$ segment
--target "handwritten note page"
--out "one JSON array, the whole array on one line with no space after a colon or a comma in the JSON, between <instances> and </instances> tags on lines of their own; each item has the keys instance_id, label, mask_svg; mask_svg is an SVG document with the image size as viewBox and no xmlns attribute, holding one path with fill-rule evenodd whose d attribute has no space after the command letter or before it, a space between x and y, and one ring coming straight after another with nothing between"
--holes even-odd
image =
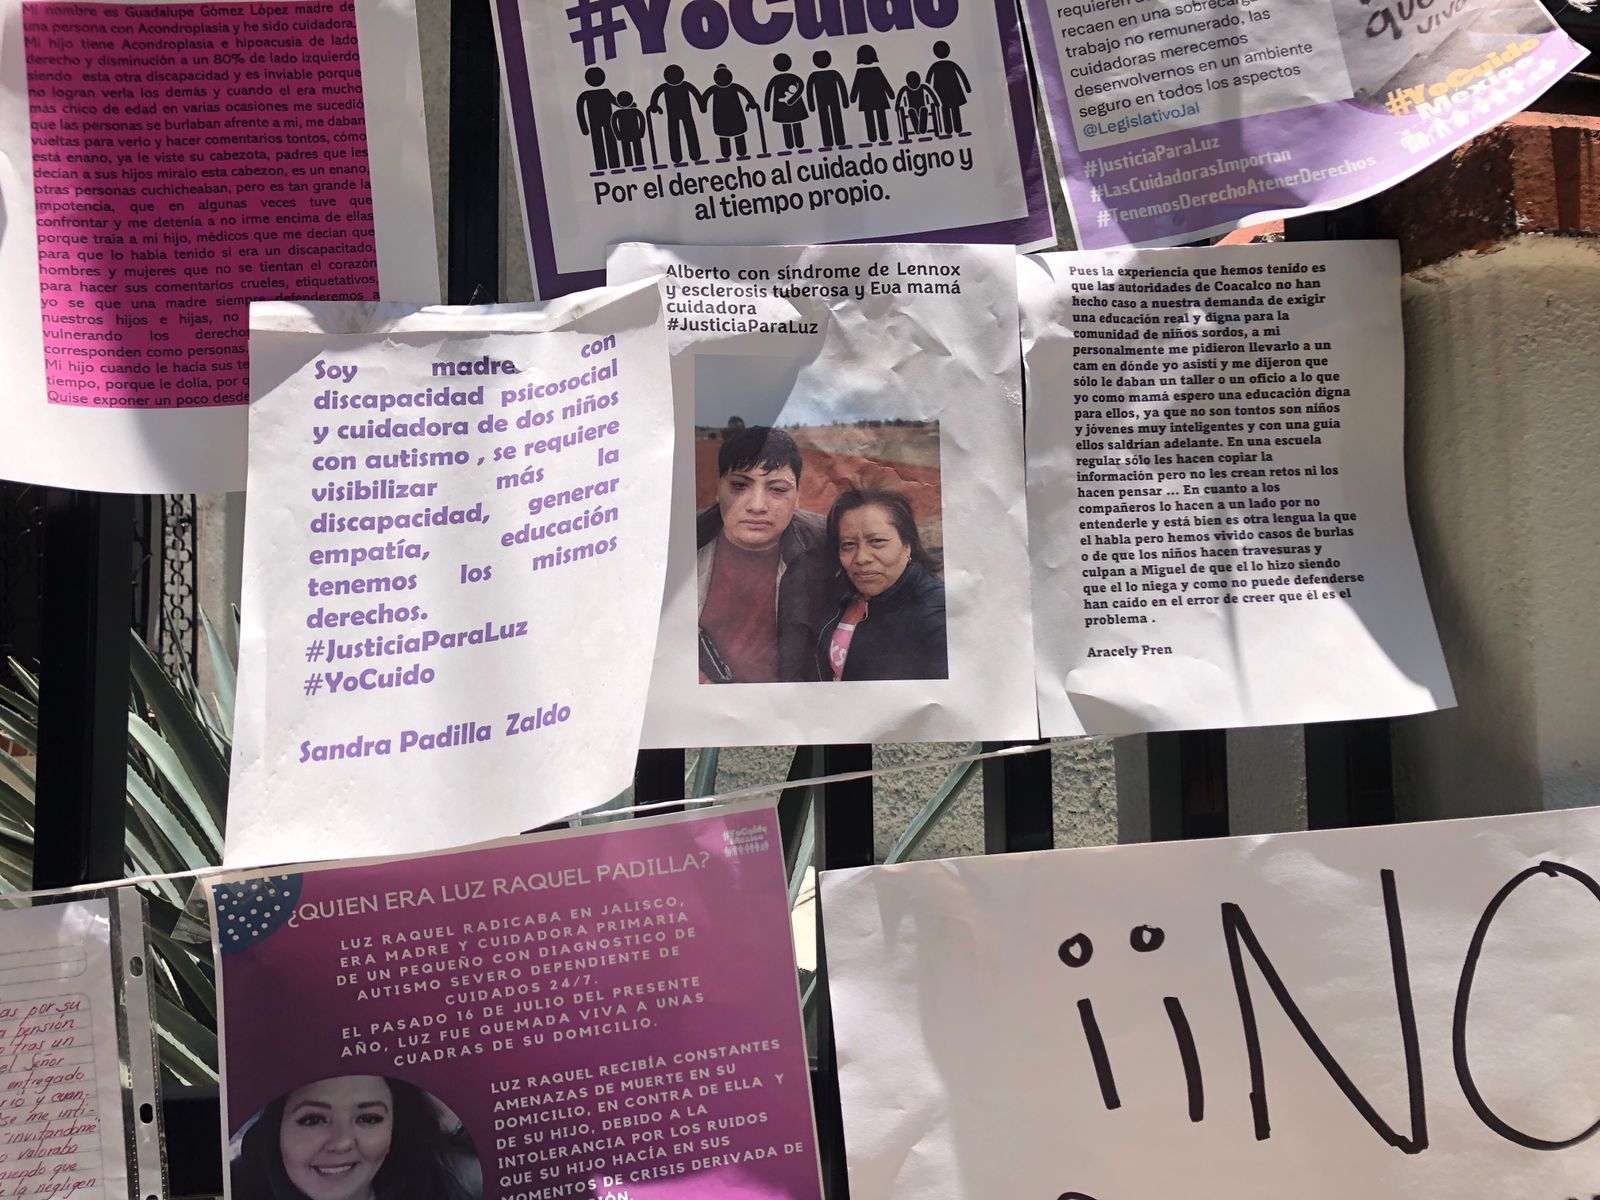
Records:
<instances>
[{"instance_id":1,"label":"handwritten note page","mask_svg":"<svg viewBox=\"0 0 1600 1200\"><path fill-rule=\"evenodd\" d=\"M127 1193L127 1176L111 958L111 925L108 901L100 899L0 913L0 1200L111 1200Z\"/></svg>"}]
</instances>

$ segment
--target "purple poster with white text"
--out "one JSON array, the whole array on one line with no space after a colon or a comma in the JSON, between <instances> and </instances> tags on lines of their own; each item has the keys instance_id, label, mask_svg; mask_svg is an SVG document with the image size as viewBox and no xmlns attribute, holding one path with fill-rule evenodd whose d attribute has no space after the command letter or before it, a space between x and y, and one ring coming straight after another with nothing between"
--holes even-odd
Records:
<instances>
[{"instance_id":1,"label":"purple poster with white text","mask_svg":"<svg viewBox=\"0 0 1600 1200\"><path fill-rule=\"evenodd\" d=\"M1194 241L1252 223L1352 204L1401 181L1529 105L1586 54L1561 32L1536 0L1168 0L1022 0L1079 250L1168 245Z\"/></svg>"},{"instance_id":2,"label":"purple poster with white text","mask_svg":"<svg viewBox=\"0 0 1600 1200\"><path fill-rule=\"evenodd\" d=\"M688 245L818 244L869 240L999 244L1037 250L1056 243L1016 0L496 0L493 5L536 294L545 298L604 284L606 248L625 241Z\"/></svg>"},{"instance_id":3,"label":"purple poster with white text","mask_svg":"<svg viewBox=\"0 0 1600 1200\"><path fill-rule=\"evenodd\" d=\"M212 886L223 1040L227 1175L231 1200L302 1195L308 1200L709 1200L821 1200L821 1185L776 809L769 803L755 803L544 834L512 844L385 863L233 877Z\"/></svg>"}]
</instances>

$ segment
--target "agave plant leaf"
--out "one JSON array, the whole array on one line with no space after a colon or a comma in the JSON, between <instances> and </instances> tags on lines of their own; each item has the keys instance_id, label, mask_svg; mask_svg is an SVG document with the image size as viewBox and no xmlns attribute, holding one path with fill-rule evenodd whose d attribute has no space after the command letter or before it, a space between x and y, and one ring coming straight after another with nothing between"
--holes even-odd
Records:
<instances>
[{"instance_id":1,"label":"agave plant leaf","mask_svg":"<svg viewBox=\"0 0 1600 1200\"><path fill-rule=\"evenodd\" d=\"M33 830L34 808L32 800L3 779L0 779L0 814L17 827L31 834Z\"/></svg>"},{"instance_id":2,"label":"agave plant leaf","mask_svg":"<svg viewBox=\"0 0 1600 1200\"><path fill-rule=\"evenodd\" d=\"M0 890L11 891L28 891L32 881L33 868L31 844L21 845L12 839L0 835Z\"/></svg>"},{"instance_id":3,"label":"agave plant leaf","mask_svg":"<svg viewBox=\"0 0 1600 1200\"><path fill-rule=\"evenodd\" d=\"M695 799L714 795L720 754L720 748L708 747L699 750L687 794Z\"/></svg>"},{"instance_id":4,"label":"agave plant leaf","mask_svg":"<svg viewBox=\"0 0 1600 1200\"><path fill-rule=\"evenodd\" d=\"M154 875L164 874L163 865L160 859L141 835L143 831L128 828L126 832L126 848L128 860L137 874ZM170 881L164 880L154 880L149 886L170 897L175 897L178 893Z\"/></svg>"},{"instance_id":5,"label":"agave plant leaf","mask_svg":"<svg viewBox=\"0 0 1600 1200\"><path fill-rule=\"evenodd\" d=\"M36 778L35 773L7 751L0 750L0 766L6 767L17 777L19 781L31 791L36 790Z\"/></svg>"},{"instance_id":6,"label":"agave plant leaf","mask_svg":"<svg viewBox=\"0 0 1600 1200\"><path fill-rule=\"evenodd\" d=\"M178 1004L158 990L154 994L157 1029L163 1066L182 1084L190 1086L217 1082L217 1039L214 1031L205 1027Z\"/></svg>"},{"instance_id":7,"label":"agave plant leaf","mask_svg":"<svg viewBox=\"0 0 1600 1200\"><path fill-rule=\"evenodd\" d=\"M37 725L38 717L38 707L35 701L11 689L0 686L0 705L12 709L23 718Z\"/></svg>"},{"instance_id":8,"label":"agave plant leaf","mask_svg":"<svg viewBox=\"0 0 1600 1200\"><path fill-rule=\"evenodd\" d=\"M149 932L150 944L204 1009L214 1023L216 1016L215 982L202 968L196 956L197 947L187 946L152 928ZM209 945L204 950L207 961L211 958Z\"/></svg>"},{"instance_id":9,"label":"agave plant leaf","mask_svg":"<svg viewBox=\"0 0 1600 1200\"><path fill-rule=\"evenodd\" d=\"M795 869L807 819L814 799L814 784L801 787L786 787L780 794L777 806L779 827L784 849L786 874L792 875ZM816 746L796 746L787 778L789 783L815 776L822 769Z\"/></svg>"},{"instance_id":10,"label":"agave plant leaf","mask_svg":"<svg viewBox=\"0 0 1600 1200\"><path fill-rule=\"evenodd\" d=\"M223 827L228 785L228 764L220 755L211 737L199 722L148 649L136 635L130 634L132 675L159 726L172 755L180 762L198 798L204 805L213 829L219 830ZM150 753L150 746L141 739L141 746Z\"/></svg>"},{"instance_id":11,"label":"agave plant leaf","mask_svg":"<svg viewBox=\"0 0 1600 1200\"><path fill-rule=\"evenodd\" d=\"M187 811L212 846L220 848L222 841L219 820L220 816L205 799L173 747L154 729L136 714L129 713L129 728L140 749L150 758L157 769L188 807ZM215 863L218 858L208 858L205 863Z\"/></svg>"},{"instance_id":12,"label":"agave plant leaf","mask_svg":"<svg viewBox=\"0 0 1600 1200\"><path fill-rule=\"evenodd\" d=\"M223 733L231 741L234 718L237 682L234 667L218 632L205 613L201 611L200 615L207 642L213 674L216 685L215 699L218 715L221 719Z\"/></svg>"},{"instance_id":13,"label":"agave plant leaf","mask_svg":"<svg viewBox=\"0 0 1600 1200\"><path fill-rule=\"evenodd\" d=\"M21 717L16 713L4 707L0 707L0 734L21 745L30 753L36 755L38 747L38 732L35 724Z\"/></svg>"},{"instance_id":14,"label":"agave plant leaf","mask_svg":"<svg viewBox=\"0 0 1600 1200\"><path fill-rule=\"evenodd\" d=\"M885 865L904 861L916 850L955 803L969 783L981 773L981 762L970 760L955 765L935 792L909 822L906 830L885 859ZM981 744L974 743L967 748L964 756L976 755L982 750Z\"/></svg>"},{"instance_id":15,"label":"agave plant leaf","mask_svg":"<svg viewBox=\"0 0 1600 1200\"><path fill-rule=\"evenodd\" d=\"M807 870L811 867L814 854L815 822L815 808L808 806L800 840L794 862L789 866L788 883L788 906L792 913L803 887Z\"/></svg>"},{"instance_id":16,"label":"agave plant leaf","mask_svg":"<svg viewBox=\"0 0 1600 1200\"><path fill-rule=\"evenodd\" d=\"M40 698L40 685L38 677L29 672L16 658L8 656L7 661L9 667L27 694L36 705Z\"/></svg>"},{"instance_id":17,"label":"agave plant leaf","mask_svg":"<svg viewBox=\"0 0 1600 1200\"><path fill-rule=\"evenodd\" d=\"M127 789L134 811L144 816L160 832L173 849L172 864L167 870L174 872L220 863L221 847L214 830L207 830L196 813L171 802L153 789L131 769L127 779Z\"/></svg>"}]
</instances>

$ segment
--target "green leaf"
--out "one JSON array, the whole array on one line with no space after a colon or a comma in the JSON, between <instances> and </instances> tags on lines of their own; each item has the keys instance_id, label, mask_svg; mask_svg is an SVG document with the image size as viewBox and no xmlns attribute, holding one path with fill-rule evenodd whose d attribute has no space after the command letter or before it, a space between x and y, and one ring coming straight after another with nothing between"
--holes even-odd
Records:
<instances>
[{"instance_id":1,"label":"green leaf","mask_svg":"<svg viewBox=\"0 0 1600 1200\"><path fill-rule=\"evenodd\" d=\"M35 810L32 798L18 790L3 779L0 779L0 812L18 826L32 833Z\"/></svg>"},{"instance_id":2,"label":"green leaf","mask_svg":"<svg viewBox=\"0 0 1600 1200\"><path fill-rule=\"evenodd\" d=\"M885 865L905 861L919 846L954 805L967 785L980 773L981 763L977 761L967 761L954 766L940 786L908 824L907 829L885 859ZM981 744L974 743L965 751L966 756L981 753Z\"/></svg>"},{"instance_id":3,"label":"green leaf","mask_svg":"<svg viewBox=\"0 0 1600 1200\"><path fill-rule=\"evenodd\" d=\"M218 1082L216 1033L198 1022L183 1008L158 991L154 994L155 1014L162 1063L182 1084L191 1085Z\"/></svg>"},{"instance_id":4,"label":"green leaf","mask_svg":"<svg viewBox=\"0 0 1600 1200\"><path fill-rule=\"evenodd\" d=\"M10 769L26 787L35 792L37 791L36 775L13 756L4 750L0 750L0 764Z\"/></svg>"},{"instance_id":5,"label":"green leaf","mask_svg":"<svg viewBox=\"0 0 1600 1200\"><path fill-rule=\"evenodd\" d=\"M804 882L806 871L812 864L814 853L815 821L815 807L808 807L802 833L794 863L790 867L788 882L788 907L792 913Z\"/></svg>"},{"instance_id":6,"label":"green leaf","mask_svg":"<svg viewBox=\"0 0 1600 1200\"><path fill-rule=\"evenodd\" d=\"M36 704L40 698L40 688L39 679L28 671L15 657L8 656L7 662L12 672L16 676L24 690Z\"/></svg>"},{"instance_id":7,"label":"green leaf","mask_svg":"<svg viewBox=\"0 0 1600 1200\"><path fill-rule=\"evenodd\" d=\"M130 632L132 674L163 734L207 811L213 828L220 830L224 824L228 785L228 764L220 755L211 737L195 717L143 642ZM141 739L141 747L151 754L150 746Z\"/></svg>"},{"instance_id":8,"label":"green leaf","mask_svg":"<svg viewBox=\"0 0 1600 1200\"><path fill-rule=\"evenodd\" d=\"M203 799L201 793L174 749L137 714L129 713L129 728L140 749L149 756L162 777L187 805L187 813L196 823L213 846L222 845L222 835L212 806Z\"/></svg>"},{"instance_id":9,"label":"green leaf","mask_svg":"<svg viewBox=\"0 0 1600 1200\"><path fill-rule=\"evenodd\" d=\"M237 684L234 666L216 629L202 609L200 616L206 636L216 688L215 698L224 734L231 740L233 727Z\"/></svg>"},{"instance_id":10,"label":"green leaf","mask_svg":"<svg viewBox=\"0 0 1600 1200\"><path fill-rule=\"evenodd\" d=\"M720 750L715 747L707 747L699 751L688 793L690 798L700 798L713 795L715 790Z\"/></svg>"},{"instance_id":11,"label":"green leaf","mask_svg":"<svg viewBox=\"0 0 1600 1200\"><path fill-rule=\"evenodd\" d=\"M36 724L38 719L38 711L37 704L32 700L8 688L0 687L0 702L9 707L25 718Z\"/></svg>"},{"instance_id":12,"label":"green leaf","mask_svg":"<svg viewBox=\"0 0 1600 1200\"><path fill-rule=\"evenodd\" d=\"M125 833L127 859L135 874L163 874L163 864L137 830L130 828ZM165 889L174 894L171 881L154 881L150 886L160 889Z\"/></svg>"},{"instance_id":13,"label":"green leaf","mask_svg":"<svg viewBox=\"0 0 1600 1200\"><path fill-rule=\"evenodd\" d=\"M21 718L9 710L0 706L0 732L13 741L19 743L36 756L38 748L38 731L35 725Z\"/></svg>"},{"instance_id":14,"label":"green leaf","mask_svg":"<svg viewBox=\"0 0 1600 1200\"><path fill-rule=\"evenodd\" d=\"M157 793L131 770L127 779L127 789L134 811L140 813L158 830L174 851L173 865L167 869L173 872L220 864L221 844L212 831L207 831L199 818L203 815L172 804Z\"/></svg>"},{"instance_id":15,"label":"green leaf","mask_svg":"<svg viewBox=\"0 0 1600 1200\"><path fill-rule=\"evenodd\" d=\"M151 946L195 996L213 1024L216 1019L215 983L202 968L195 955L195 948L186 946L153 929L149 931ZM211 957L210 946L203 948L208 962Z\"/></svg>"},{"instance_id":16,"label":"green leaf","mask_svg":"<svg viewBox=\"0 0 1600 1200\"><path fill-rule=\"evenodd\" d=\"M0 879L6 886L3 890L20 891L29 890L32 884L33 866L31 853L21 852L0 841Z\"/></svg>"}]
</instances>

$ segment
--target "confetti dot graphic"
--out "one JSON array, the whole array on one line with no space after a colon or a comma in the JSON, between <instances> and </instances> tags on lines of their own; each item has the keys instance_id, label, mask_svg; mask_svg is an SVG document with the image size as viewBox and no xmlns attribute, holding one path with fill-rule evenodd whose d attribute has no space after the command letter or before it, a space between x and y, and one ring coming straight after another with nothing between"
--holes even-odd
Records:
<instances>
[{"instance_id":1,"label":"confetti dot graphic","mask_svg":"<svg viewBox=\"0 0 1600 1200\"><path fill-rule=\"evenodd\" d=\"M301 891L304 876L295 874L271 876L214 886L213 892L218 930L218 939L223 955L239 952L258 944L288 922Z\"/></svg>"}]
</instances>

